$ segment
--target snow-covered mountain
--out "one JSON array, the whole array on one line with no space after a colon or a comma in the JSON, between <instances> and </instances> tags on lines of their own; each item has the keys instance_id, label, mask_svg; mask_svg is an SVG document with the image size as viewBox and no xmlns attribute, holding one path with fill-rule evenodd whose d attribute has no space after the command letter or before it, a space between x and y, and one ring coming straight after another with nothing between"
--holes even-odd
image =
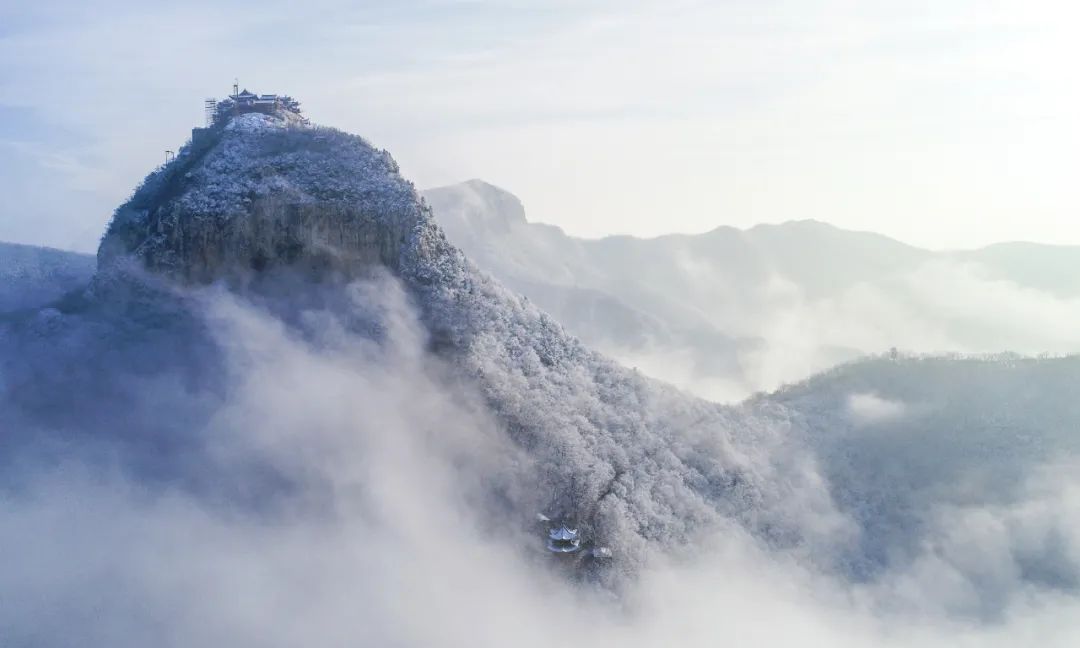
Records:
<instances>
[{"instance_id":1,"label":"snow-covered mountain","mask_svg":"<svg viewBox=\"0 0 1080 648\"><path fill-rule=\"evenodd\" d=\"M648 372L711 397L734 400L759 389L770 389L864 354L882 353L893 347L912 352L1023 353L1062 353L1080 351L1080 332L1062 323L1080 317L1080 284L1073 269L1080 266L1080 249L1016 243L963 252L927 252L872 233L846 231L816 221L797 221L742 230L724 226L701 235L672 235L651 239L616 236L595 240L573 238L554 226L527 222L522 204L510 193L478 180L424 192L447 236L481 267L546 310L584 341Z\"/></svg>"},{"instance_id":2,"label":"snow-covered mountain","mask_svg":"<svg viewBox=\"0 0 1080 648\"><path fill-rule=\"evenodd\" d=\"M885 610L919 627L991 627L1020 613L1077 619L1080 538L1075 493L1078 359L880 357L850 364L772 394L729 407L690 396L590 349L546 312L493 279L453 245L389 154L352 135L278 115L246 114L225 121L184 148L119 207L99 249L97 272L86 289L0 319L0 547L22 559L0 573L0 622L15 644L145 645L166 634L171 645L288 645L363 641L381 645L549 643L552 636L572 636L586 643L655 644L686 626L686 610L739 623L742 600L795 617L803 590L848 621ZM539 511L577 528L586 544L613 548L614 558L574 563L552 561L534 524ZM620 258L641 241L576 242L544 229L580 256L547 254L551 274L608 267L586 255ZM643 318L639 328L686 332L645 309L652 292L631 286L644 300L611 302ZM881 241L861 264L882 268L922 253ZM666 610L655 625L619 614L603 593L612 593L632 611ZM752 254L737 266L763 280L773 271ZM713 243L743 255L744 236L725 233ZM704 243L673 236L667 244L680 251ZM686 307L687 328L708 316ZM792 249L784 263L810 263ZM683 293L721 291L703 283ZM582 306L606 298L585 291ZM602 585L575 589L573 579Z\"/></svg>"},{"instance_id":3,"label":"snow-covered mountain","mask_svg":"<svg viewBox=\"0 0 1080 648\"><path fill-rule=\"evenodd\" d=\"M588 542L619 546L618 569L635 571L651 550L677 548L708 525L732 518L758 529L784 526L782 511L798 499L798 478L791 472L783 489L767 485L765 475L783 469L783 453L769 454L769 447L784 442L752 417L680 393L589 350L549 316L478 271L444 236L411 184L402 178L389 155L344 132L289 123L272 116L249 114L233 119L208 142L183 148L173 163L154 172L117 212L98 250L99 270L85 296L22 321L15 328L19 347L36 349L26 366L7 377L24 393L12 411L61 419L60 429L110 418L101 411L115 406L109 394L122 391L117 374L181 373L185 384L214 403L226 367L221 367L214 339L188 294L210 284L229 286L231 294L260 305L305 338L326 334L308 319L314 311L361 339L386 340L396 334L379 299L351 297L345 286L356 280L380 286L377 292L400 292L415 309L425 346L433 350L465 394L475 394L524 456L499 463L500 489L482 494L501 516L544 510L574 520ZM152 448L190 443L191 431L178 431L150 408L142 419L131 407L122 435ZM39 375L40 364L75 364L87 352L111 358L84 374ZM214 405L202 404L178 419L186 427L213 411Z\"/></svg>"}]
</instances>

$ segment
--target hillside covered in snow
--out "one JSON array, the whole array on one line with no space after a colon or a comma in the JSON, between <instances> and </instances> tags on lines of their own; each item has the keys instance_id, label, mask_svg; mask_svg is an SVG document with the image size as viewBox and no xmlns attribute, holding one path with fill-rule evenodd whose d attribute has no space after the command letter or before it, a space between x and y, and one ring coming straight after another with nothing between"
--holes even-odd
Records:
<instances>
[{"instance_id":1,"label":"hillside covered in snow","mask_svg":"<svg viewBox=\"0 0 1080 648\"><path fill-rule=\"evenodd\" d=\"M60 297L68 292L85 286L93 275L95 264L93 256L45 248L0 242L0 312L12 311L41 306Z\"/></svg>"}]
</instances>

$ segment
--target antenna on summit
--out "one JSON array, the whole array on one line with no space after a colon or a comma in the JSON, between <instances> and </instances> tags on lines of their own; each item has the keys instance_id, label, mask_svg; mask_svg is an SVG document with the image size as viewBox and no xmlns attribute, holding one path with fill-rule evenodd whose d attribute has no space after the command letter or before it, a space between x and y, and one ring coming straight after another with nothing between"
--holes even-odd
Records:
<instances>
[{"instance_id":1,"label":"antenna on summit","mask_svg":"<svg viewBox=\"0 0 1080 648\"><path fill-rule=\"evenodd\" d=\"M234 78L233 92L233 96L234 98L239 95L239 87L238 78Z\"/></svg>"}]
</instances>

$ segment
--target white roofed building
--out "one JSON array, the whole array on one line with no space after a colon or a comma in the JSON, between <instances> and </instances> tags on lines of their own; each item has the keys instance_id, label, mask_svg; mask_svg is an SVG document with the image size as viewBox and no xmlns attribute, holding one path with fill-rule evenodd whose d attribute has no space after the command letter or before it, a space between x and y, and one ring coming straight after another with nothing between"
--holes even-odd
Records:
<instances>
[{"instance_id":1,"label":"white roofed building","mask_svg":"<svg viewBox=\"0 0 1080 648\"><path fill-rule=\"evenodd\" d=\"M547 545L548 550L554 553L574 553L581 549L581 543L577 529L571 529L564 525L549 530Z\"/></svg>"}]
</instances>

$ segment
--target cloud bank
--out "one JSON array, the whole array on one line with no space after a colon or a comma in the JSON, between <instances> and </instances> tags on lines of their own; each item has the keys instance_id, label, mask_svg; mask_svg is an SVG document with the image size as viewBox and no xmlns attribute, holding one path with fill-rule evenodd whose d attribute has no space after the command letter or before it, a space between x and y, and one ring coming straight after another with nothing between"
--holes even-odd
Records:
<instances>
[{"instance_id":1,"label":"cloud bank","mask_svg":"<svg viewBox=\"0 0 1080 648\"><path fill-rule=\"evenodd\" d=\"M530 458L512 445L482 402L427 353L425 335L403 293L382 281L351 286L344 304L362 316L351 320L319 307L288 313L212 289L195 295L199 324L212 335L220 383L209 396L161 367L136 381L119 380L105 420L69 422L44 412L4 421L38 437L15 446L23 469L5 472L0 517L0 553L9 558L0 574L0 627L10 645L399 645L403 646L714 645L718 642L819 646L1069 646L1080 640L1080 483L1070 462L1024 465L1027 476L998 499L956 483L912 513L920 528L911 557L869 578L834 566L857 551L856 513L830 505L798 518L810 543L780 549L732 521L717 524L674 555L654 555L636 577L616 590L581 583L555 568L513 503L529 501ZM143 407L183 429L196 448L170 478L146 474L121 433ZM840 403L886 427L906 420L894 395L843 391ZM816 474L803 481L828 503L836 494L834 456L811 443L804 467ZM33 400L12 346L4 346L8 363L0 398L19 398L24 416ZM965 467L964 458L894 436L878 431L882 444L901 443L904 452L945 458L952 467ZM865 515L885 517L916 501L899 499ZM126 358L114 375L139 369L138 359ZM778 410L770 426L799 425ZM76 428L113 438L78 440ZM28 332L7 326L5 344ZM31 326L62 326L55 315ZM828 393L815 395L827 417Z\"/></svg>"},{"instance_id":2,"label":"cloud bank","mask_svg":"<svg viewBox=\"0 0 1080 648\"><path fill-rule=\"evenodd\" d=\"M1080 330L1072 324L1080 320L1080 297L1053 293L991 276L985 267L977 263L935 259L880 279L863 281L853 278L852 285L832 295L817 298L793 283L779 278L752 304L716 301L701 305L703 310L729 334L757 337L760 343L744 345L734 351L734 363L712 363L709 356L733 353L723 348L680 347L662 343L634 346L618 343L599 344L607 353L650 374L710 399L734 403L758 391L771 391L865 355L887 354L892 348L903 354L949 354L972 355L1011 353L1023 355L1066 355L1080 352Z\"/></svg>"}]
</instances>

